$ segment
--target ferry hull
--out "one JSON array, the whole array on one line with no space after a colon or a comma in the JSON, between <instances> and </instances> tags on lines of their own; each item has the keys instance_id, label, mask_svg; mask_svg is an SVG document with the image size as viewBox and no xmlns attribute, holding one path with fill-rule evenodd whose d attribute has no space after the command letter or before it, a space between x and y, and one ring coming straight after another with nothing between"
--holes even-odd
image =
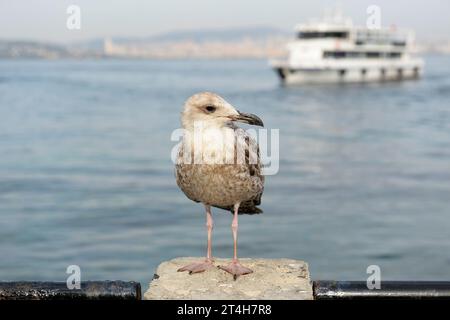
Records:
<instances>
[{"instance_id":1,"label":"ferry hull","mask_svg":"<svg viewBox=\"0 0 450 320\"><path fill-rule=\"evenodd\" d=\"M422 67L420 66L402 69L396 68L370 69L364 69L363 71L360 69L349 70L337 69L292 69L285 67L274 67L274 69L283 83L288 85L305 84L347 83L364 83L373 82L396 81L411 80L420 78L422 73Z\"/></svg>"}]
</instances>

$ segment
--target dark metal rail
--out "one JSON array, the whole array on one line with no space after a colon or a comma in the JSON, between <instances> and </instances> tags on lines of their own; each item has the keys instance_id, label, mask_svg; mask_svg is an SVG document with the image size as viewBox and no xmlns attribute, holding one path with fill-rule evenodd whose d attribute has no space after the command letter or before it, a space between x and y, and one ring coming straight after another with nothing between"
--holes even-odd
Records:
<instances>
[{"instance_id":1,"label":"dark metal rail","mask_svg":"<svg viewBox=\"0 0 450 320\"><path fill-rule=\"evenodd\" d=\"M354 299L450 299L450 282L438 281L381 281L380 289L368 289L366 281L313 281L313 287L314 299L319 300Z\"/></svg>"},{"instance_id":2,"label":"dark metal rail","mask_svg":"<svg viewBox=\"0 0 450 320\"><path fill-rule=\"evenodd\" d=\"M140 283L135 282L115 281L91 281L81 282L81 289L68 289L65 282L30 282L22 281L20 282L0 282L0 300L69 300L73 299L80 300L100 300L109 299L132 300L141 300L141 288Z\"/></svg>"},{"instance_id":3,"label":"dark metal rail","mask_svg":"<svg viewBox=\"0 0 450 320\"><path fill-rule=\"evenodd\" d=\"M140 284L136 282L114 281L87 281L81 283L81 289L68 289L65 282L0 282L0 300L102 300L106 299L133 300L141 300L141 288ZM450 282L434 281L381 281L381 289L368 289L366 282L362 281L313 281L313 288L314 297L316 300L361 299L450 299Z\"/></svg>"}]
</instances>

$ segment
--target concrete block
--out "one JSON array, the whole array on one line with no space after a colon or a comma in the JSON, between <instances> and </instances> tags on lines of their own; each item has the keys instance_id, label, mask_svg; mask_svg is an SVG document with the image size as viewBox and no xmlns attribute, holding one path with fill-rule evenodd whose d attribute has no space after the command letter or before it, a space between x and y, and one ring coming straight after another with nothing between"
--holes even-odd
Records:
<instances>
[{"instance_id":1,"label":"concrete block","mask_svg":"<svg viewBox=\"0 0 450 320\"><path fill-rule=\"evenodd\" d=\"M195 261L200 261L205 258L183 257L164 262L159 265L147 291L144 295L144 299L148 300L165 299L199 299L204 300L227 299L248 299L257 300L261 299L274 300L313 300L312 286L309 275L308 265L304 261L288 259L253 259L241 258L240 262L254 271L252 274L241 276L234 282L232 275L215 267L211 268L204 272L190 275L186 272L176 272L179 268ZM215 261L215 266L228 264L232 259L217 259Z\"/></svg>"}]
</instances>

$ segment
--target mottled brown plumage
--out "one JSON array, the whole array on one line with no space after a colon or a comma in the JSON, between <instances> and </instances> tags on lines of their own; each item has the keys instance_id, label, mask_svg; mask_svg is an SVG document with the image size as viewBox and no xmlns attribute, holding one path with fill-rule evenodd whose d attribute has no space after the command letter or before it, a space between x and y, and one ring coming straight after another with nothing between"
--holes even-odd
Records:
<instances>
[{"instance_id":1,"label":"mottled brown plumage","mask_svg":"<svg viewBox=\"0 0 450 320\"><path fill-rule=\"evenodd\" d=\"M249 163L249 154L247 151L244 164L186 164L182 163L183 156L183 148L180 148L178 156L179 163L176 166L176 180L178 185L188 198L196 202L201 202L219 208L233 212L234 204L240 203L239 210L239 214L257 214L263 211L256 207L261 204L261 198L264 187L264 178L259 157L259 152L257 144L252 138L248 137L244 130L237 128L231 128L235 135L244 135L249 138L245 140L247 144L246 148L253 148L258 156L258 160L256 164Z\"/></svg>"},{"instance_id":2,"label":"mottled brown plumage","mask_svg":"<svg viewBox=\"0 0 450 320\"><path fill-rule=\"evenodd\" d=\"M238 214L255 214L263 212L259 207L264 187L264 179L257 142L244 130L236 126L233 122L241 122L263 126L262 122L257 116L240 112L219 96L213 93L203 92L190 97L186 102L181 116L184 133L182 142L179 149L175 171L177 184L187 197L193 201L203 203L207 212L208 244L207 257L204 262L196 263L183 267L178 271L188 271L192 273L204 271L212 265L211 246L211 235L213 223L210 206L231 211L234 215L232 226L234 242L234 257L230 265L221 268L235 277L253 272L239 263L237 257L237 240Z\"/></svg>"},{"instance_id":3,"label":"mottled brown plumage","mask_svg":"<svg viewBox=\"0 0 450 320\"><path fill-rule=\"evenodd\" d=\"M189 199L233 212L234 205L240 202L239 213L253 214L263 212L255 206L260 205L263 191L264 178L259 155L259 148L255 140L244 130L238 127L230 121L224 121L222 115L218 121L201 118L203 130L199 131L202 136L202 145L194 149L189 158L191 163L186 163L184 145L193 146L193 134L185 134L179 150L176 167L176 180L178 185ZM195 106L201 110L205 105L231 107L227 112L235 111L230 105L217 95L210 93L204 93L191 97L186 103L182 121L185 130L195 130L191 122L196 120L192 115L191 107ZM205 154L209 154L210 163L194 164L193 158L199 154L202 158ZM233 155L233 164L223 163L227 153ZM238 151L243 151L244 161L237 163ZM220 133L222 140L217 144L217 137ZM257 157L251 158L251 153Z\"/></svg>"}]
</instances>

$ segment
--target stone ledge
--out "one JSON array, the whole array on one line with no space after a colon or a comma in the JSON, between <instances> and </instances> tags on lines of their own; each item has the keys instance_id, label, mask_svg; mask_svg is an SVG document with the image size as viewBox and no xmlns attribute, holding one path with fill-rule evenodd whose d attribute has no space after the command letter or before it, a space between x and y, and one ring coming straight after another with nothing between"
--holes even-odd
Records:
<instances>
[{"instance_id":1,"label":"stone ledge","mask_svg":"<svg viewBox=\"0 0 450 320\"><path fill-rule=\"evenodd\" d=\"M199 261L205 258L183 257L164 262L159 265L147 291L144 295L145 300L197 299L202 300L229 299L248 299L257 300L261 299L272 300L313 300L312 286L309 275L308 265L304 261L289 259L240 259L241 263L255 271L251 274L242 276L235 281L231 275L217 268L212 268L202 273L189 275L189 272L177 272L177 269L192 262ZM215 258L215 265L226 265L231 260Z\"/></svg>"}]
</instances>

